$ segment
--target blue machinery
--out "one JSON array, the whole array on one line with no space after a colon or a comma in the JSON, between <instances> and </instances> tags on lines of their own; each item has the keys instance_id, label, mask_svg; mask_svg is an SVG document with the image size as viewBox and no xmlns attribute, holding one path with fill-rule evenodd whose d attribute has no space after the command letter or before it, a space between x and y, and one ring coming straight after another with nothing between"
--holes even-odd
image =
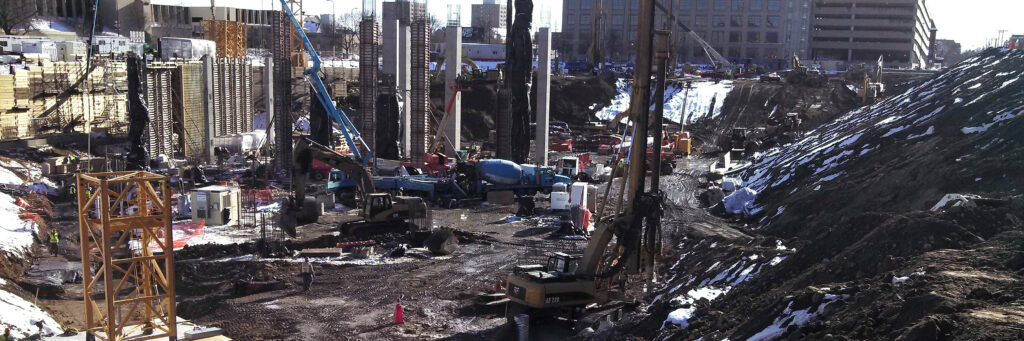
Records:
<instances>
[{"instance_id":1,"label":"blue machinery","mask_svg":"<svg viewBox=\"0 0 1024 341\"><path fill-rule=\"evenodd\" d=\"M327 91L325 86L320 78L320 74L322 61L304 32L301 24L290 8L286 0L280 0L283 10L289 17L296 33L302 41L304 47L308 52L313 63L312 67L304 71L307 80L312 86L318 101L326 110L329 115L339 126L354 157L365 167L372 158L372 151L362 138L358 130L343 111L336 106ZM366 148L366 154L365 156L360 153L356 140L363 144Z\"/></svg>"}]
</instances>

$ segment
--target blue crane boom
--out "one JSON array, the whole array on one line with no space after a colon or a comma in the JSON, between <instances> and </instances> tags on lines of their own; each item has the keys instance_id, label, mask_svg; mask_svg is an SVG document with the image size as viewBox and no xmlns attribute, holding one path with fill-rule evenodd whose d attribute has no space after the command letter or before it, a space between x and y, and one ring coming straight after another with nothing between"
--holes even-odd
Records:
<instances>
[{"instance_id":1,"label":"blue crane boom","mask_svg":"<svg viewBox=\"0 0 1024 341\"><path fill-rule=\"evenodd\" d=\"M299 20L295 17L286 0L280 0L283 10L289 17L296 33L302 41L304 47L308 53L313 64L310 68L305 70L305 74L308 82L312 85L315 96L320 104L324 107L329 115L338 125L344 136L346 141L354 156L363 166L367 165L372 156L372 151L362 138L358 130L343 111L337 107L326 90L325 86L320 78L320 74L322 61L305 33ZM356 143L357 140L363 144L366 148L366 155L362 155Z\"/></svg>"}]
</instances>

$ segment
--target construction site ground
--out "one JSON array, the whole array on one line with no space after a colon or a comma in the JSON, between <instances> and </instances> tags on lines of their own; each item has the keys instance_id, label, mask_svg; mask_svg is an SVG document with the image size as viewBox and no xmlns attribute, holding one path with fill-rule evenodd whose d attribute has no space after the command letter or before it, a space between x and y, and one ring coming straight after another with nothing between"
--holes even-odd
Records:
<instances>
[{"instance_id":1,"label":"construction site ground","mask_svg":"<svg viewBox=\"0 0 1024 341\"><path fill-rule=\"evenodd\" d=\"M548 213L521 219L515 217L516 205L483 205L454 209L434 209L435 225L459 229L460 248L451 256L439 256L410 252L400 257L381 256L364 259L313 258L316 277L309 291L303 291L299 276L301 259L289 256L262 259L252 255L255 243L221 245L213 244L189 247L175 254L178 297L178 316L196 324L222 328L228 337L241 340L283 339L287 340L402 339L449 339L460 340L493 339L511 335L505 324L505 305L485 306L477 305L477 296L507 276L516 264L543 264L549 254L559 251L581 253L587 241L582 238L551 238L558 227L556 215ZM667 237L690 233L729 238L748 238L724 221L701 210L694 194L709 163L707 159L695 158L681 163L676 173L665 178L663 185L671 200L665 231ZM60 299L40 299L38 303L64 324L71 326L84 324L80 284L66 284ZM337 222L357 219L354 211L330 212L317 223L300 227L300 236L289 245L323 245L325 239L338 240L333 236ZM533 327L544 331L542 339L561 340L576 334L568 324L554 320L537 322ZM400 300L404 308L405 324L393 324L395 305ZM386 236L376 253L385 255L392 251ZM546 200L538 196L538 205L546 212ZM635 289L627 299L637 299L641 293ZM64 259L47 256L31 262ZM37 256L47 253L37 244Z\"/></svg>"},{"instance_id":2,"label":"construction site ground","mask_svg":"<svg viewBox=\"0 0 1024 341\"><path fill-rule=\"evenodd\" d=\"M237 259L229 252L202 259L183 259L198 254L193 252L178 258L178 276L191 276L190 281L178 281L180 292L197 292L194 296L181 300L179 314L201 324L223 328L228 336L238 339L467 339L491 339L504 333L505 305L487 307L476 304L476 296L509 274L513 266L521 264L542 264L548 255L557 251L582 252L586 241L582 239L554 239L549 236L558 229L557 218L549 214L523 219L514 218L515 205L483 205L475 207L433 211L436 225L458 228L462 243L455 254L448 256L410 256L344 264L330 261L314 262L317 274L311 289L303 293L298 276L300 263L292 259L258 260L248 257ZM682 164L678 172L664 181L667 192L675 194L666 233L675 234L680 226L692 226L706 234L735 237L743 235L699 209L693 195L702 169L706 170L709 163L701 158ZM222 290L234 281L251 279L263 281L282 281L287 287L249 295L224 295ZM354 215L347 213L333 213L317 223L300 228L303 238L315 238L333 232L334 222L355 219ZM545 329L544 339L558 340L573 335L571 328ZM407 323L400 325L393 324L394 306L400 298ZM204 295L189 287L192 283L202 286Z\"/></svg>"}]
</instances>

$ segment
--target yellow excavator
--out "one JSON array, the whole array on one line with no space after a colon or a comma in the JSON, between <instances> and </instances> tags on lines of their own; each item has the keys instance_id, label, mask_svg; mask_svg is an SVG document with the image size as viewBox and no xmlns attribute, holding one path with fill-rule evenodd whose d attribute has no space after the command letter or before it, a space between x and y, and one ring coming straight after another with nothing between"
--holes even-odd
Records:
<instances>
[{"instance_id":1,"label":"yellow excavator","mask_svg":"<svg viewBox=\"0 0 1024 341\"><path fill-rule=\"evenodd\" d=\"M574 312L588 305L607 303L612 297L611 284L624 279L624 275L643 271L653 276L653 260L657 251L655 247L662 209L662 194L658 189L658 171L651 174L651 187L656 189L645 192L645 177L648 157L644 143L632 143L624 188L625 200L621 214L618 207L609 217L601 217L603 212L598 213L598 222L582 255L573 255L561 252L552 254L544 265L517 265L508 277L506 296L509 301L506 315L510 320L520 314L545 313L564 309ZM633 139L643 141L648 135L649 122L661 122L663 112L656 109L652 116L650 109L652 68L650 55L653 51L653 39L640 39L633 84L630 118L636 128ZM665 64L668 48L663 48L657 55L660 65L658 79L659 92L663 93ZM639 28L640 37L653 36L652 24L642 19ZM652 0L640 0L641 12L651 14L654 10ZM660 142L652 158L656 168L659 162ZM651 131L656 139L661 135L660 124ZM658 45L665 46L668 40L666 35Z\"/></svg>"},{"instance_id":2,"label":"yellow excavator","mask_svg":"<svg viewBox=\"0 0 1024 341\"><path fill-rule=\"evenodd\" d=\"M344 235L366 236L384 233L429 232L432 227L431 214L425 201L418 197L393 196L388 193L377 193L373 182L367 169L351 156L343 154L304 137L299 139L294 146L293 153L295 157L292 180L293 197L280 214L280 225L285 232L294 238L298 222L315 222L319 217L319 203L317 199L306 197L307 180L312 170L310 166L313 160L318 160L331 167L340 171L353 182L357 197L361 200L361 220L343 223L338 227ZM342 179L332 179L337 182Z\"/></svg>"}]
</instances>

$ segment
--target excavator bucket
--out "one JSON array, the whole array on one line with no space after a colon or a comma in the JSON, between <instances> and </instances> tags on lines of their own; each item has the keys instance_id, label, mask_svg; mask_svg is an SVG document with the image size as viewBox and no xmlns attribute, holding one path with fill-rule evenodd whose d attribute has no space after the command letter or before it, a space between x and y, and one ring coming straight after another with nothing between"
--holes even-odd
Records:
<instances>
[{"instance_id":1,"label":"excavator bucket","mask_svg":"<svg viewBox=\"0 0 1024 341\"><path fill-rule=\"evenodd\" d=\"M298 214L302 211L298 209L295 209L293 203L289 202L286 202L281 209L277 219L277 224L281 230L288 234L289 237L295 238L297 234L296 228L298 224Z\"/></svg>"},{"instance_id":2,"label":"excavator bucket","mask_svg":"<svg viewBox=\"0 0 1024 341\"><path fill-rule=\"evenodd\" d=\"M427 248L431 253L439 255L449 255L454 253L457 249L459 245L457 237L452 229L447 227L440 227L432 234L427 239L424 243Z\"/></svg>"}]
</instances>

